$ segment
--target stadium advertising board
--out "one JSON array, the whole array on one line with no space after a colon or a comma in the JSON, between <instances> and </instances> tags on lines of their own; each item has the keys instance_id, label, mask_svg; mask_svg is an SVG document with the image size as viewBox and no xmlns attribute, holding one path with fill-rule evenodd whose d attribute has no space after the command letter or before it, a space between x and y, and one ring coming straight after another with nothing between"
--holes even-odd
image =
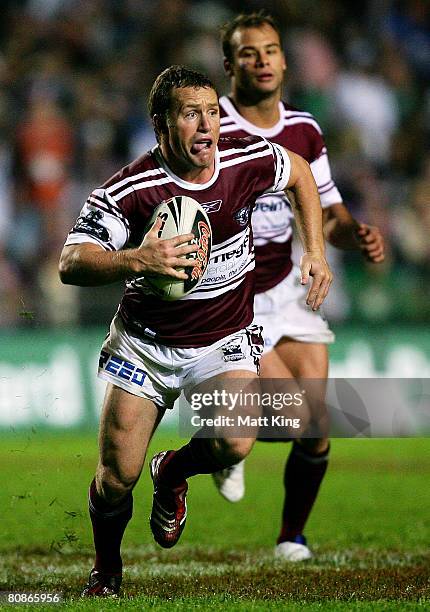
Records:
<instances>
[{"instance_id":1,"label":"stadium advertising board","mask_svg":"<svg viewBox=\"0 0 430 612\"><path fill-rule=\"evenodd\" d=\"M96 376L99 355L98 348L103 338L103 330L72 332L74 333L37 331L2 336L2 346L0 388L0 429L34 426L60 429L65 428L96 427L105 386ZM371 396L380 395L379 406L385 395L387 403L392 404L390 398L406 392L416 413L410 417L408 412L396 408L390 418L395 423L396 432L387 430L386 435L418 435L414 428L418 424L429 424L427 382L430 378L430 334L420 330L399 329L372 337L360 338L353 329L337 331L337 341L331 349L330 362L330 378L336 380L329 383L328 400L338 417L334 419L340 427L344 422L343 435L352 436L359 434L366 436L365 419L373 420L372 414L363 410L363 402L368 408ZM339 416L341 406L359 396L362 401L356 401L352 414ZM165 424L176 423L176 412L166 414ZM373 435L385 425L379 421ZM354 419L359 419L355 426Z\"/></svg>"}]
</instances>

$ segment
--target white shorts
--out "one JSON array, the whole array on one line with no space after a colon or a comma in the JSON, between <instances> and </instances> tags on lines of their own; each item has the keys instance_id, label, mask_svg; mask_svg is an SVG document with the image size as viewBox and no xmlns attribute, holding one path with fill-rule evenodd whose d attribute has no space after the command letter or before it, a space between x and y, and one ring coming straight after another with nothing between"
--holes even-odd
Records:
<instances>
[{"instance_id":1,"label":"white shorts","mask_svg":"<svg viewBox=\"0 0 430 612\"><path fill-rule=\"evenodd\" d=\"M117 314L112 321L108 335L102 346L99 363L98 376L103 379L133 394L150 400L163 408L172 408L175 401L179 396L182 390L186 393L193 389L196 385L212 377L228 371L237 370L247 370L258 374L260 357L263 351L262 329L254 324L208 346L199 348L179 348L165 346L136 336L126 331L121 317Z\"/></svg>"},{"instance_id":2,"label":"white shorts","mask_svg":"<svg viewBox=\"0 0 430 612\"><path fill-rule=\"evenodd\" d=\"M294 266L290 274L276 286L264 293L256 295L254 303L255 318L254 323L263 326L265 352L271 350L284 336L300 342L329 344L333 342L335 338L334 333L330 330L327 322L320 310L315 312L306 303L306 296L310 285L300 285L300 270L299 266Z\"/></svg>"}]
</instances>

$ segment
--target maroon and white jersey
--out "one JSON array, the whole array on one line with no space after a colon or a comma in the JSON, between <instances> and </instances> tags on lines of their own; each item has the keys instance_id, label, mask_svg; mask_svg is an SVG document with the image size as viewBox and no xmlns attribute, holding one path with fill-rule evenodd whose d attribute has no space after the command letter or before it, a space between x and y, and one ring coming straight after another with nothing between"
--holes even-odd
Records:
<instances>
[{"instance_id":1,"label":"maroon and white jersey","mask_svg":"<svg viewBox=\"0 0 430 612\"><path fill-rule=\"evenodd\" d=\"M209 216L212 229L212 250L208 266L201 282L192 293L174 302L166 302L157 297L143 277L128 281L120 307L120 313L127 327L132 331L166 345L180 347L198 347L208 345L250 324L253 317L254 275L255 260L250 219L257 198L265 193L278 192L286 188L290 174L290 160L284 149L257 135L244 138L222 138L217 147L214 176L205 184L189 183L176 176L165 163L158 146L124 168L89 196L74 227L69 234L66 245L91 242L111 251L140 245L148 222L157 206L163 201L180 194L198 200Z\"/></svg>"},{"instance_id":2,"label":"maroon and white jersey","mask_svg":"<svg viewBox=\"0 0 430 612\"><path fill-rule=\"evenodd\" d=\"M301 111L283 102L279 102L279 112L280 118L277 124L271 128L265 129L257 127L242 117L228 97L224 96L220 98L221 121L221 135L226 136L242 137L252 134L259 135L300 155L309 162L318 189L322 206L327 207L343 200L332 178L326 148L321 129L311 114ZM280 189L278 193L265 194L258 199L252 218L252 222L256 259L256 292L261 293L271 289L284 279L291 271L292 222L293 216L290 204L285 194Z\"/></svg>"}]
</instances>

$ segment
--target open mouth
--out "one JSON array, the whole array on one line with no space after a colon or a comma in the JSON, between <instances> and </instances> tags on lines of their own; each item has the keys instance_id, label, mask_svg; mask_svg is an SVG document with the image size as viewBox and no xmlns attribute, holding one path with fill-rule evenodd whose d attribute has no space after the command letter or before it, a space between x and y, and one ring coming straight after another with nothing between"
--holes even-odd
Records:
<instances>
[{"instance_id":1,"label":"open mouth","mask_svg":"<svg viewBox=\"0 0 430 612\"><path fill-rule=\"evenodd\" d=\"M257 80L262 82L267 81L273 79L273 74L271 73L262 73L258 75L257 76Z\"/></svg>"},{"instance_id":2,"label":"open mouth","mask_svg":"<svg viewBox=\"0 0 430 612\"><path fill-rule=\"evenodd\" d=\"M195 154L205 150L206 149L210 149L212 145L213 142L211 138L200 138L193 143L191 149L191 153Z\"/></svg>"}]
</instances>

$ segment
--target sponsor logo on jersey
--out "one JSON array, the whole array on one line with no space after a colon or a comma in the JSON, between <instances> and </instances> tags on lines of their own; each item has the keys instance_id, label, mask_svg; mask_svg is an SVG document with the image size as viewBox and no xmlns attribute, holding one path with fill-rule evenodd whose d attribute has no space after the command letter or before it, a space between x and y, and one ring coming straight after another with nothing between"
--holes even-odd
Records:
<instances>
[{"instance_id":1,"label":"sponsor logo on jersey","mask_svg":"<svg viewBox=\"0 0 430 612\"><path fill-rule=\"evenodd\" d=\"M217 253L212 252L207 270L202 280L202 285L207 286L213 283L219 283L237 277L240 273L249 263L249 259L250 255L249 250L249 233L247 232L240 241L236 241L233 245L229 245L228 249Z\"/></svg>"},{"instance_id":2,"label":"sponsor logo on jersey","mask_svg":"<svg viewBox=\"0 0 430 612\"><path fill-rule=\"evenodd\" d=\"M222 263L231 259L236 259L241 258L245 250L248 246L249 240L249 235L247 234L244 238L242 242L238 247L231 250L212 257L210 261L211 265L215 264Z\"/></svg>"},{"instance_id":3,"label":"sponsor logo on jersey","mask_svg":"<svg viewBox=\"0 0 430 612\"><path fill-rule=\"evenodd\" d=\"M127 361L111 355L105 351L101 351L99 362L99 368L113 375L123 379L135 385L142 386L147 374L142 370L133 364Z\"/></svg>"},{"instance_id":4,"label":"sponsor logo on jersey","mask_svg":"<svg viewBox=\"0 0 430 612\"><path fill-rule=\"evenodd\" d=\"M245 355L243 352L241 344L242 344L242 338L235 338L230 341L225 345L221 347L223 355L223 360L226 362L238 361L244 359Z\"/></svg>"},{"instance_id":5,"label":"sponsor logo on jersey","mask_svg":"<svg viewBox=\"0 0 430 612\"><path fill-rule=\"evenodd\" d=\"M257 201L255 207L254 211L269 212L276 212L291 208L291 206L286 199L281 197L282 198L275 198L271 199L265 198Z\"/></svg>"},{"instance_id":6,"label":"sponsor logo on jersey","mask_svg":"<svg viewBox=\"0 0 430 612\"><path fill-rule=\"evenodd\" d=\"M202 203L201 205L207 214L213 213L214 212L218 212L220 209L222 204L222 200L214 200L216 201L211 201L206 203Z\"/></svg>"},{"instance_id":7,"label":"sponsor logo on jersey","mask_svg":"<svg viewBox=\"0 0 430 612\"><path fill-rule=\"evenodd\" d=\"M238 211L233 215L234 219L238 222L240 226L245 226L248 224L250 215L250 210L249 206L245 206Z\"/></svg>"},{"instance_id":8,"label":"sponsor logo on jersey","mask_svg":"<svg viewBox=\"0 0 430 612\"><path fill-rule=\"evenodd\" d=\"M210 229L204 221L198 221L198 230L199 236L192 241L199 246L198 251L193 255L197 261L191 272L191 280L197 280L202 277L203 272L206 268L208 259L210 238L211 234Z\"/></svg>"},{"instance_id":9,"label":"sponsor logo on jersey","mask_svg":"<svg viewBox=\"0 0 430 612\"><path fill-rule=\"evenodd\" d=\"M80 216L72 230L72 232L83 233L93 236L104 242L108 242L110 239L110 233L107 228L100 223L100 221L104 215L103 211L97 210L95 211L90 211L86 216Z\"/></svg>"}]
</instances>

